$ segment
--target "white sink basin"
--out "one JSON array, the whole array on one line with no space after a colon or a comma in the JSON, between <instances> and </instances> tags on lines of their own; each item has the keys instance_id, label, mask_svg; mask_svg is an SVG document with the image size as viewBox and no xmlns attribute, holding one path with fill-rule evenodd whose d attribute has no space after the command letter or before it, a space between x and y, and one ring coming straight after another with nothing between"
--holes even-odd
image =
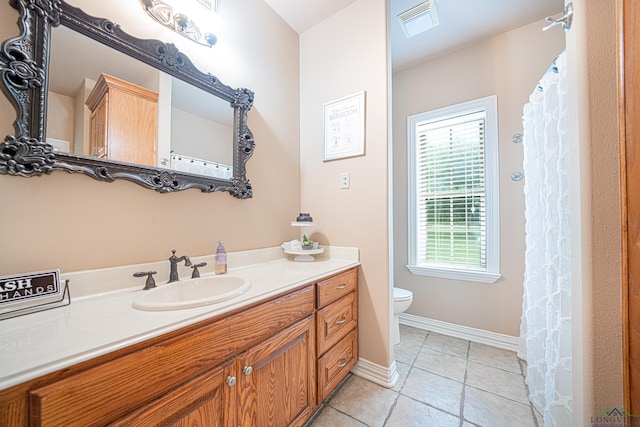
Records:
<instances>
[{"instance_id":1,"label":"white sink basin","mask_svg":"<svg viewBox=\"0 0 640 427\"><path fill-rule=\"evenodd\" d=\"M251 288L251 283L241 278L230 276L210 276L193 279L184 280L165 285L161 285L148 291L144 291L133 300L132 306L138 310L157 311L174 310L190 308L213 304L239 297Z\"/></svg>"}]
</instances>

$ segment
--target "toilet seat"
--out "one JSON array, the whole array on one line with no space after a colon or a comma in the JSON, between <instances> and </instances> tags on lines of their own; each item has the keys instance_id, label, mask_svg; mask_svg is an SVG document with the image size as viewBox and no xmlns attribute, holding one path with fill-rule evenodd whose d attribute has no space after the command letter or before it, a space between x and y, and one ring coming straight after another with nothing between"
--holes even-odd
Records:
<instances>
[{"instance_id":1,"label":"toilet seat","mask_svg":"<svg viewBox=\"0 0 640 427\"><path fill-rule=\"evenodd\" d=\"M407 301L411 300L413 296L412 292L405 289L400 288L396 288L394 287L393 291L393 295L394 301Z\"/></svg>"}]
</instances>

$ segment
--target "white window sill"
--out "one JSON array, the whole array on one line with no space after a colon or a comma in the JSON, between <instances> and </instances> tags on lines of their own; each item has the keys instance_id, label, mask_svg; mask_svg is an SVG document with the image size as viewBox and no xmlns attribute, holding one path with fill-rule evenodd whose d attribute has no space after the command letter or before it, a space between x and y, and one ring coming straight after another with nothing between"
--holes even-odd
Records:
<instances>
[{"instance_id":1,"label":"white window sill","mask_svg":"<svg viewBox=\"0 0 640 427\"><path fill-rule=\"evenodd\" d=\"M501 273L494 273L483 271L478 271L462 269L444 268L439 268L411 265L406 266L413 274L449 279L485 283L494 283L501 277Z\"/></svg>"}]
</instances>

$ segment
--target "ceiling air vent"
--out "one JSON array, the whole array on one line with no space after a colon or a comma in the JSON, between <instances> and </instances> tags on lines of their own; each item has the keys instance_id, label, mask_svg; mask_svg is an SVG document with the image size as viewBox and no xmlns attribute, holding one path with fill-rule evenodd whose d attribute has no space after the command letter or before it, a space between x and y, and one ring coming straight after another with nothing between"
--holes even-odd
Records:
<instances>
[{"instance_id":1,"label":"ceiling air vent","mask_svg":"<svg viewBox=\"0 0 640 427\"><path fill-rule=\"evenodd\" d=\"M408 10L397 15L397 17L400 22L406 37L409 38L428 30L440 24L434 2L433 0L428 0Z\"/></svg>"}]
</instances>

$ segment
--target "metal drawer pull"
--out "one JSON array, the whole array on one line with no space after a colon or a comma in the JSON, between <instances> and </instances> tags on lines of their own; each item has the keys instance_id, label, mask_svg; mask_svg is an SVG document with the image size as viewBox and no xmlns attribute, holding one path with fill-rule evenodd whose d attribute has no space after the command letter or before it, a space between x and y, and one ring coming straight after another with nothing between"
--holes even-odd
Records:
<instances>
[{"instance_id":1,"label":"metal drawer pull","mask_svg":"<svg viewBox=\"0 0 640 427\"><path fill-rule=\"evenodd\" d=\"M342 368L346 366L347 364L347 360L348 359L345 358L341 359L341 363L337 364L337 367Z\"/></svg>"},{"instance_id":2,"label":"metal drawer pull","mask_svg":"<svg viewBox=\"0 0 640 427\"><path fill-rule=\"evenodd\" d=\"M253 370L252 366L245 366L242 372L243 372L245 376L247 376L251 375Z\"/></svg>"},{"instance_id":3,"label":"metal drawer pull","mask_svg":"<svg viewBox=\"0 0 640 427\"><path fill-rule=\"evenodd\" d=\"M228 376L226 380L226 382L229 387L233 387L236 383L236 377L234 376Z\"/></svg>"},{"instance_id":4,"label":"metal drawer pull","mask_svg":"<svg viewBox=\"0 0 640 427\"><path fill-rule=\"evenodd\" d=\"M342 324L346 322L347 321L346 317L342 317L342 318L336 321L335 324Z\"/></svg>"},{"instance_id":5,"label":"metal drawer pull","mask_svg":"<svg viewBox=\"0 0 640 427\"><path fill-rule=\"evenodd\" d=\"M347 283L344 283L336 287L336 289L343 289L347 287Z\"/></svg>"}]
</instances>

